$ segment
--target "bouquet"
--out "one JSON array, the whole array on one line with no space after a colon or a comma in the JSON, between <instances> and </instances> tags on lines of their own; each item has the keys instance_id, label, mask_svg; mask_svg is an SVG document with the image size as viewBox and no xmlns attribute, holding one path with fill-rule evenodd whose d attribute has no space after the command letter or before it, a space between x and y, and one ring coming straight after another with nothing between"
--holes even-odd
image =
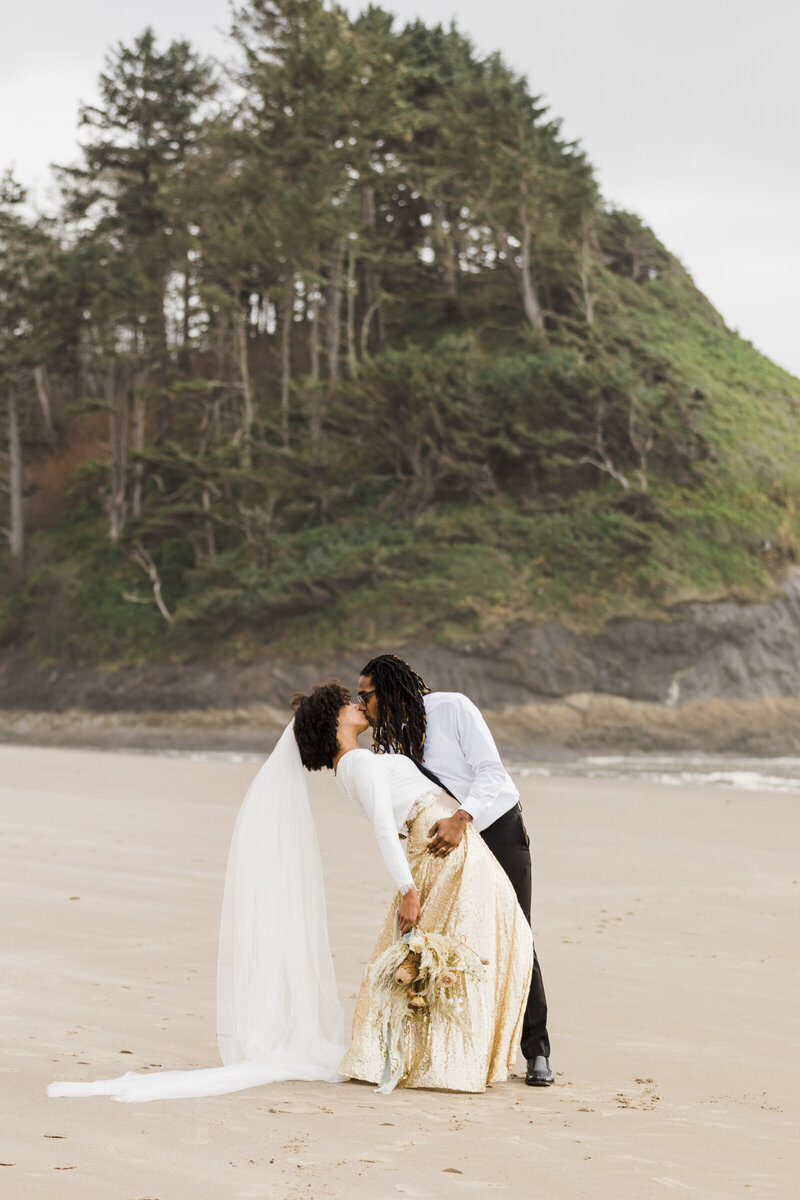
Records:
<instances>
[{"instance_id":1,"label":"bouquet","mask_svg":"<svg viewBox=\"0 0 800 1200\"><path fill-rule=\"evenodd\" d=\"M412 929L395 942L375 960L370 970L370 986L387 1010L388 1019L396 1030L407 1016L435 1016L460 1022L464 1021L464 982L467 977L478 978L482 976L481 966L488 963L467 945L465 941L434 932L425 933Z\"/></svg>"}]
</instances>

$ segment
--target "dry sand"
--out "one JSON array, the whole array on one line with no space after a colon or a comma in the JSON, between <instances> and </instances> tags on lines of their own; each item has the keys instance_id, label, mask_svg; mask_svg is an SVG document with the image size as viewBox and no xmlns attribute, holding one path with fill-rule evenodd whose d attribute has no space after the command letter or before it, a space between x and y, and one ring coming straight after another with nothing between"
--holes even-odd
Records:
<instances>
[{"instance_id":1,"label":"dry sand","mask_svg":"<svg viewBox=\"0 0 800 1200\"><path fill-rule=\"evenodd\" d=\"M515 1078L481 1096L401 1091L381 1098L366 1084L283 1083L219 1098L123 1106L105 1099L47 1099L44 1088L51 1079L94 1079L154 1065L178 1068L216 1064L214 990L216 931L227 845L236 809L255 770L254 764L0 746L0 841L5 935L2 962L5 1106L0 1142L0 1195L13 1200L264 1200L478 1196L645 1200L650 1197L795 1197L799 1186L796 957L800 804L795 796L566 779L523 780L523 801L535 852L535 931L550 1003L555 1086L538 1090ZM348 1021L360 975L391 890L368 827L338 795L330 779L314 777L313 797L325 864L332 945Z\"/></svg>"}]
</instances>

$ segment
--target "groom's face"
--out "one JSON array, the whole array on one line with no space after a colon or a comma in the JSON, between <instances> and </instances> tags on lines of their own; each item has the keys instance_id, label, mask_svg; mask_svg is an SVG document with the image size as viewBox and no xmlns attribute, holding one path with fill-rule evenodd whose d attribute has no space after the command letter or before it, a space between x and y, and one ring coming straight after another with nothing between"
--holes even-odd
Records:
<instances>
[{"instance_id":1,"label":"groom's face","mask_svg":"<svg viewBox=\"0 0 800 1200\"><path fill-rule=\"evenodd\" d=\"M371 677L363 675L358 678L357 689L359 707L370 724L373 728L377 720L377 713L378 707L373 683Z\"/></svg>"}]
</instances>

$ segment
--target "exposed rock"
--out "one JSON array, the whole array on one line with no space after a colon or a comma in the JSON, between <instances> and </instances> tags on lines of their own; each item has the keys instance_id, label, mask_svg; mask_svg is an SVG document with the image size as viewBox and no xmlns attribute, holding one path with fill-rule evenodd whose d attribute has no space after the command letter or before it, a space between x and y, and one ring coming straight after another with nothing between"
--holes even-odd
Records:
<instances>
[{"instance_id":1,"label":"exposed rock","mask_svg":"<svg viewBox=\"0 0 800 1200\"><path fill-rule=\"evenodd\" d=\"M673 705L707 697L736 699L800 695L800 567L790 569L777 596L768 603L743 605L729 600L711 604L690 603L675 610L671 621L615 619L596 637L579 636L554 623L537 627L520 623L481 638L443 662L441 650L436 657L444 677L437 685L446 688L474 673L471 695L479 692L483 704L496 702L501 692L505 700L521 703L533 696L561 697L578 692L594 692Z\"/></svg>"},{"instance_id":2,"label":"exposed rock","mask_svg":"<svg viewBox=\"0 0 800 1200\"><path fill-rule=\"evenodd\" d=\"M537 627L520 622L456 648L426 645L372 648L398 651L415 664L435 689L466 691L482 708L497 714L504 743L595 748L611 730L616 748L735 749L752 753L790 753L800 748L800 710L777 704L780 699L800 698L800 568L791 568L771 602L745 605L728 600L711 604L690 603L674 610L671 620L618 619L594 636L580 636L555 623ZM59 734L51 721L51 734L70 739L68 712L77 709L72 732L87 728L88 713L129 714L115 724L126 745L195 745L213 726L216 746L261 747L265 730L277 728L294 691L334 675L353 685L368 653L361 651L324 660L291 661L277 655L244 665L159 663L110 671L36 662L19 651L0 658L0 709L66 714ZM176 714L167 726L157 714Z\"/></svg>"}]
</instances>

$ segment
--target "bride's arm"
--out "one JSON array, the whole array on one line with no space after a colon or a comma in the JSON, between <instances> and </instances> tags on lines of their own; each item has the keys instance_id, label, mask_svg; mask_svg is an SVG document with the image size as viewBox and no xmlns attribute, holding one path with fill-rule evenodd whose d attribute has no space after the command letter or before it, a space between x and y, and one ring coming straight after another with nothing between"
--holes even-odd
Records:
<instances>
[{"instance_id":1,"label":"bride's arm","mask_svg":"<svg viewBox=\"0 0 800 1200\"><path fill-rule=\"evenodd\" d=\"M413 925L419 914L419 900L410 869L399 838L392 807L390 790L386 778L374 756L370 754L358 754L353 756L350 766L351 772L350 781L355 798L372 825L385 864L397 888L404 896L398 911L399 924L403 933Z\"/></svg>"}]
</instances>

